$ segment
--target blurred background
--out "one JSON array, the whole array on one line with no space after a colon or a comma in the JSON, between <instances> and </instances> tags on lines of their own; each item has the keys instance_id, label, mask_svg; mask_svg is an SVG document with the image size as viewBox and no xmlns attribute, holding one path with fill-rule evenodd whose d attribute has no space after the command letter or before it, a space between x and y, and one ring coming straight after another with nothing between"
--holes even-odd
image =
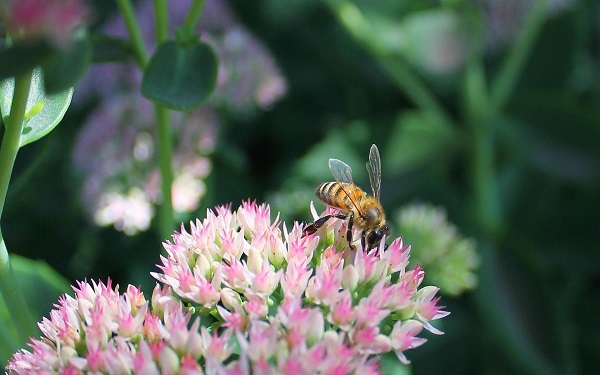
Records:
<instances>
[{"instance_id":1,"label":"blurred background","mask_svg":"<svg viewBox=\"0 0 600 375\"><path fill-rule=\"evenodd\" d=\"M180 222L204 217L207 208L230 203L235 207L245 198L269 203L290 228L292 220L311 221L309 205L318 184L332 179L326 161L333 156L351 165L356 183L370 192L365 165L371 144L378 144L382 159L382 201L394 235L413 245L411 265L424 264L425 284L438 285L450 316L437 325L446 335L433 338L423 347L408 353L414 374L577 374L594 373L600 365L600 251L600 2L589 0L481 0L477 1L369 0L346 1L336 0L208 0L199 27L199 34L216 49L220 64L217 90L206 106L188 113L173 113L175 142L173 201ZM157 228L156 205L160 203L153 111L140 92L141 75L133 65L104 63L92 66L75 90L74 101L63 122L51 135L20 150L3 218L5 240L13 253L44 262L64 276L67 285L83 278L115 281L123 287L129 282L151 292L154 282L148 272L155 271L162 248ZM127 35L114 3L94 0L94 32L115 36ZM149 47L153 48L152 1L135 1L139 20ZM170 1L172 25L179 24L187 12L189 1ZM44 293L39 314L47 314L59 293Z\"/></svg>"}]
</instances>

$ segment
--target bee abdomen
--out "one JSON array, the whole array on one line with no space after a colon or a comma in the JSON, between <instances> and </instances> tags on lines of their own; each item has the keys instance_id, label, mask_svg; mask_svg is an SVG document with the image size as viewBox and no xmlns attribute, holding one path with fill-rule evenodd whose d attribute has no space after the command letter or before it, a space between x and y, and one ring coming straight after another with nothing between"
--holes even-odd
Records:
<instances>
[{"instance_id":1,"label":"bee abdomen","mask_svg":"<svg viewBox=\"0 0 600 375\"><path fill-rule=\"evenodd\" d=\"M317 186L316 193L317 197L323 202L331 206L339 208L346 211L351 211L351 207L353 207L353 203L351 197L357 201L360 201L364 195L364 192L352 184L333 182L327 182Z\"/></svg>"}]
</instances>

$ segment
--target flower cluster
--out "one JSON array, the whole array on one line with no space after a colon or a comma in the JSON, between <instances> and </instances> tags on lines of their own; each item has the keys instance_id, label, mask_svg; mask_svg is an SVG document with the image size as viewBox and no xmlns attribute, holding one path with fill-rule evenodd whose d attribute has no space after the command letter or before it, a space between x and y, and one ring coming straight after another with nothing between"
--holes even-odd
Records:
<instances>
[{"instance_id":1,"label":"flower cluster","mask_svg":"<svg viewBox=\"0 0 600 375\"><path fill-rule=\"evenodd\" d=\"M7 368L12 373L54 373L79 374L86 372L121 374L133 372L141 374L172 374L177 372L183 374L198 374L202 371L199 362L205 352L214 356L231 354L224 336L210 334L205 327L199 327L200 319L196 318L190 326L192 314L182 307L181 302L171 297L167 289L156 287L152 297L152 309L139 288L130 285L124 294L119 294L118 287L113 289L109 280L108 284L79 282L74 289L75 297L64 295L51 313L49 319L45 317L39 326L44 336L42 340L32 340L31 346L33 352L22 350L14 355Z\"/></svg>"},{"instance_id":2,"label":"flower cluster","mask_svg":"<svg viewBox=\"0 0 600 375\"><path fill-rule=\"evenodd\" d=\"M4 5L0 5L0 18L6 18L6 22L10 33L19 38L44 38L51 42L57 46L64 46L68 44L75 30L86 22L88 14L88 10L82 1L78 0L7 0Z\"/></svg>"},{"instance_id":3,"label":"flower cluster","mask_svg":"<svg viewBox=\"0 0 600 375\"><path fill-rule=\"evenodd\" d=\"M412 259L418 263L427 265L428 275L430 281L441 288L443 292L449 295L458 295L468 290L476 288L477 282L477 277L475 273L480 263L479 255L476 250L476 243L474 239L464 237L452 223L447 220L445 209L425 204L414 204L401 209L397 214L397 225L405 238L409 239L415 249L412 253Z\"/></svg>"},{"instance_id":4,"label":"flower cluster","mask_svg":"<svg viewBox=\"0 0 600 375\"><path fill-rule=\"evenodd\" d=\"M346 222L333 218L314 235L303 236L303 225L297 223L289 230L276 219L271 222L269 206L245 201L236 211L223 206L207 212L206 219L193 221L189 230L183 228L164 244L167 254L161 257L160 272L152 274L162 285L156 286L149 304L137 288L130 286L122 296L111 285L79 283L74 297L63 296L48 318L39 324L44 336L41 340L32 340L33 353L24 350L14 355L8 368L15 373L25 373L34 368L49 371L128 373L163 373L272 374L277 373L312 374L380 374L379 354L394 351L402 362L409 363L404 352L422 345L426 340L417 336L424 328L435 334L442 334L429 323L447 315L438 304L438 288L431 286L420 287L424 276L422 267L408 269L410 246L404 246L400 238L365 253L357 241L352 248L344 238Z\"/></svg>"}]
</instances>

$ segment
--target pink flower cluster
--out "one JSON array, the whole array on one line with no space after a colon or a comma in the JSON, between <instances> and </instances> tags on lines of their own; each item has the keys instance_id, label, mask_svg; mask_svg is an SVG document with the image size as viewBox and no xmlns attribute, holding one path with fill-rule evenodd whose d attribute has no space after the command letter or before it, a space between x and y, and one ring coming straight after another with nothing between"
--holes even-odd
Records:
<instances>
[{"instance_id":1,"label":"pink flower cluster","mask_svg":"<svg viewBox=\"0 0 600 375\"><path fill-rule=\"evenodd\" d=\"M426 340L417 336L424 328L435 334L442 334L429 322L448 315L437 303L437 288L430 286L419 288L424 276L422 267L407 269L410 247L404 246L400 238L367 253L358 246L353 252L344 237L346 223L340 220L332 220L314 235L303 237L301 224L295 223L290 231L276 219L271 222L269 206L244 201L236 211L224 206L208 211L206 219L193 222L189 231L184 228L173 236L173 241L164 244L167 254L161 257L160 272L152 275L164 285L155 287L149 306L139 289L129 286L125 294L121 295L109 285L79 283L75 298L64 296L48 318L39 324L45 338L32 341L33 354L24 350L14 355L8 368L15 373L25 373L35 368L45 371L135 373L298 374L379 374L379 354L394 351L402 362L409 363L403 352L421 346Z\"/></svg>"},{"instance_id":2,"label":"pink flower cluster","mask_svg":"<svg viewBox=\"0 0 600 375\"><path fill-rule=\"evenodd\" d=\"M132 372L142 374L202 374L199 362L204 353L211 353L211 357L228 357L231 351L224 336L211 335L205 327L199 327L199 317L190 325L192 314L182 306L181 302L172 296L169 289L156 287L153 293L150 307L141 290L130 285L124 294L119 294L118 286L113 289L109 279L108 284L80 282L74 287L75 297L64 295L52 311L39 325L44 338L31 340L30 346L34 352L22 350L14 355L6 369L12 374L52 374L58 371L63 374L81 374L85 372L120 374Z\"/></svg>"},{"instance_id":3,"label":"pink flower cluster","mask_svg":"<svg viewBox=\"0 0 600 375\"><path fill-rule=\"evenodd\" d=\"M26 37L39 37L46 38L50 41L59 46L63 46L68 43L74 31L85 23L88 16L88 10L83 1L77 0L8 0L5 5L4 13L8 22L8 27L13 36Z\"/></svg>"}]
</instances>

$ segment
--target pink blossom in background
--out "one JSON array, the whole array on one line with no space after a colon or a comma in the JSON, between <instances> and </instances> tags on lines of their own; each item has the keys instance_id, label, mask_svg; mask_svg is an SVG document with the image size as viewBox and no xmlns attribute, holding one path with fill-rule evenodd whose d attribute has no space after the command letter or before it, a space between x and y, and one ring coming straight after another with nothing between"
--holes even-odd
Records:
<instances>
[{"instance_id":1,"label":"pink blossom in background","mask_svg":"<svg viewBox=\"0 0 600 375\"><path fill-rule=\"evenodd\" d=\"M130 235L147 230L155 213L154 206L161 203L160 177L156 163L156 121L152 104L141 96L140 89L142 77L141 71L132 63L107 64L92 65L85 78L77 85L74 105L83 105L93 99L100 102L91 111L78 135L72 158L76 171L84 182L81 191L82 201L90 217L97 225L113 227ZM210 174L212 167L210 156L216 145L221 112L236 116L245 116L254 111L269 108L286 93L286 82L266 48L240 24L222 1L208 0L205 5L197 30L201 37L215 49L219 59L219 79L217 87L208 103L201 108L187 113L171 112L175 144L174 149L172 199L174 210L180 213L192 213L199 207L207 188L203 180ZM136 14L148 50L154 51L154 18L152 2L136 2ZM169 2L169 16L171 25L180 25L187 14L191 0ZM103 31L112 36L129 38L121 15L115 15L105 26ZM137 213L128 213L129 207L138 207Z\"/></svg>"},{"instance_id":2,"label":"pink blossom in background","mask_svg":"<svg viewBox=\"0 0 600 375\"><path fill-rule=\"evenodd\" d=\"M7 0L4 4L0 5L0 16L5 19L4 23L13 37L20 39L26 38L30 39L39 38L43 38L59 47L66 47L71 39L75 30L87 23L89 16L89 10L84 1L76 0Z\"/></svg>"}]
</instances>

